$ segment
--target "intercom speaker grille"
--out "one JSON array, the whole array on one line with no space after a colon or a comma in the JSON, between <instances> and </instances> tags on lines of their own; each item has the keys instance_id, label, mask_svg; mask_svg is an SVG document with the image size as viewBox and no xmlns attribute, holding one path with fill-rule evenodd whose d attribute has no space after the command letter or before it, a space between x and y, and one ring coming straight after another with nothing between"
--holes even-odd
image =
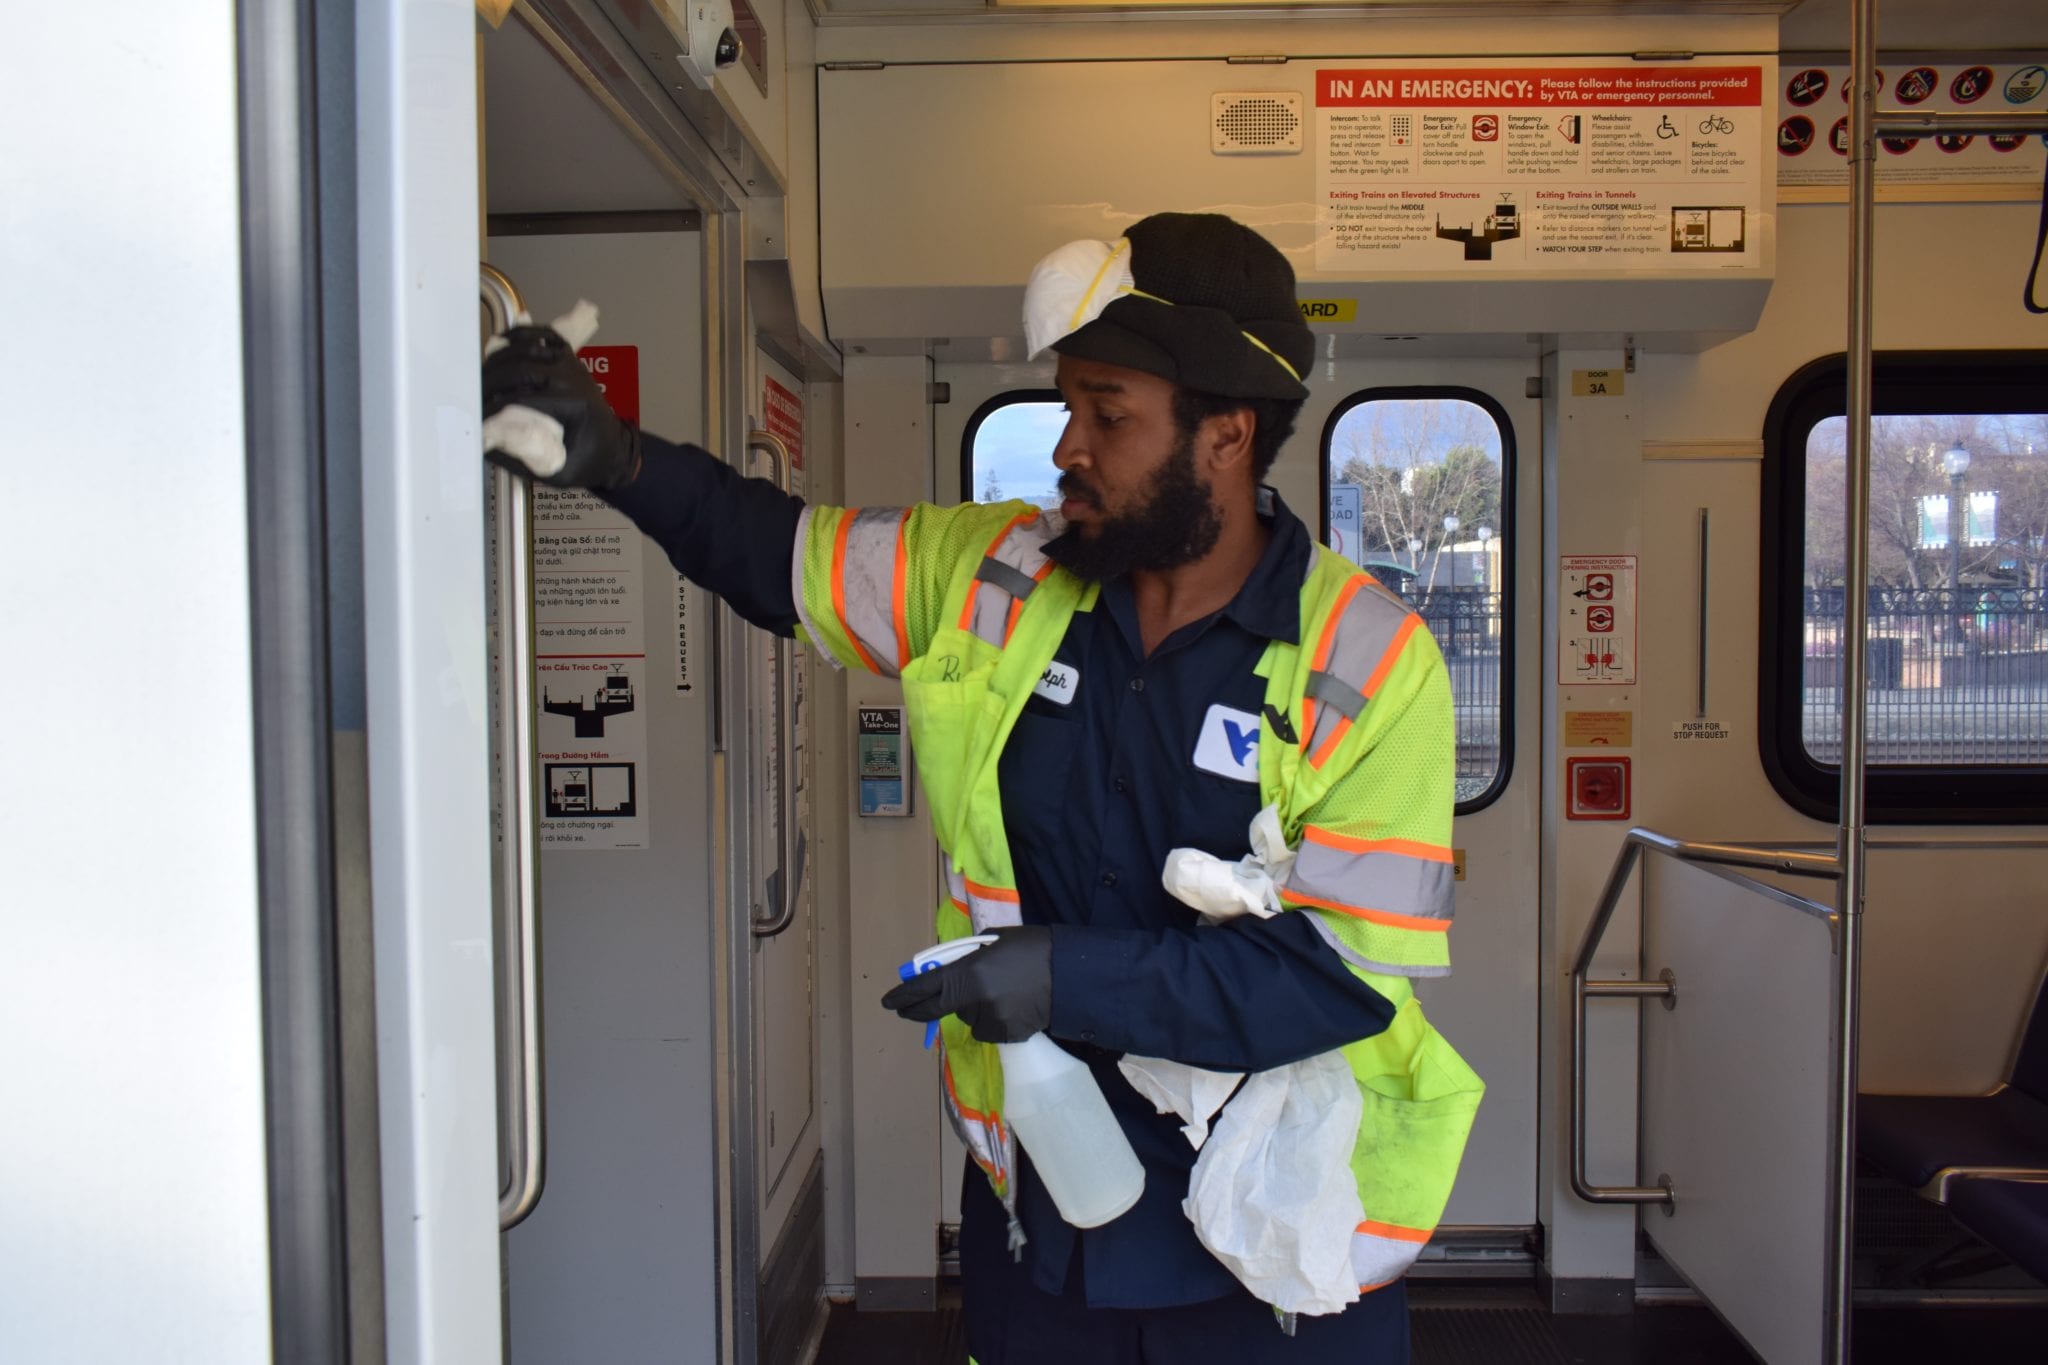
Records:
<instances>
[{"instance_id":1,"label":"intercom speaker grille","mask_svg":"<svg viewBox=\"0 0 2048 1365\"><path fill-rule=\"evenodd\" d=\"M1212 152L1219 155L1276 154L1300 153L1303 149L1303 106L1301 94L1281 92L1225 92L1212 94L1211 139Z\"/></svg>"}]
</instances>

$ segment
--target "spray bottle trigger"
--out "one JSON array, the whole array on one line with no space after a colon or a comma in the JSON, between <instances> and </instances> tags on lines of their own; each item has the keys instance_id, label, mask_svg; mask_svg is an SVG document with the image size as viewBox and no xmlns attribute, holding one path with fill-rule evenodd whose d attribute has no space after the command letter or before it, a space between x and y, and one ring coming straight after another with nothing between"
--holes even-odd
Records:
<instances>
[{"instance_id":1,"label":"spray bottle trigger","mask_svg":"<svg viewBox=\"0 0 2048 1365\"><path fill-rule=\"evenodd\" d=\"M996 940L994 934L981 934L945 941L922 950L898 968L899 980L908 981L915 976L936 970ZM923 1047L929 1050L937 1039L939 1025L936 1020L926 1023Z\"/></svg>"}]
</instances>

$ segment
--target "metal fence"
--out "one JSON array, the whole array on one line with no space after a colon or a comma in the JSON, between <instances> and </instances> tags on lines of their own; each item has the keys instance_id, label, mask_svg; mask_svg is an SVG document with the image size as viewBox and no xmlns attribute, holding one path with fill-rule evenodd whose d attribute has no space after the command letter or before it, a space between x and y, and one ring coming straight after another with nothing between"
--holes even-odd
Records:
<instances>
[{"instance_id":1,"label":"metal fence","mask_svg":"<svg viewBox=\"0 0 2048 1365\"><path fill-rule=\"evenodd\" d=\"M1457 796L1460 801L1474 799L1492 785L1500 766L1505 735L1502 702L1504 664L1501 648L1503 625L1501 593L1440 587L1421 591L1414 599L1416 610L1437 642L1449 669L1457 739Z\"/></svg>"},{"instance_id":2,"label":"metal fence","mask_svg":"<svg viewBox=\"0 0 2048 1365\"><path fill-rule=\"evenodd\" d=\"M1894 765L2012 764L2048 762L2048 592L2036 589L1904 589L1872 587L1869 610L1868 749L1870 762ZM1802 728L1808 753L1818 762L1839 762L1842 695L1839 681L1844 635L1844 589L1805 590Z\"/></svg>"}]
</instances>

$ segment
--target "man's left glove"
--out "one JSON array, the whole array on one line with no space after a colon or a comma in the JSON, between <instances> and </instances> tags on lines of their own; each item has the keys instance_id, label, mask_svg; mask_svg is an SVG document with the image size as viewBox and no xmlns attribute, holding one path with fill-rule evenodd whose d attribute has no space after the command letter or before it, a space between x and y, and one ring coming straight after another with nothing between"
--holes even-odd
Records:
<instances>
[{"instance_id":1,"label":"man's left glove","mask_svg":"<svg viewBox=\"0 0 2048 1365\"><path fill-rule=\"evenodd\" d=\"M1016 1043L1045 1030L1050 1022L1052 1001L1051 932L1044 926L1017 926L995 930L998 939L956 961L898 984L882 998L882 1005L913 1021L929 1022L950 1014L958 1015L981 1042Z\"/></svg>"},{"instance_id":2,"label":"man's left glove","mask_svg":"<svg viewBox=\"0 0 2048 1365\"><path fill-rule=\"evenodd\" d=\"M640 465L640 441L637 429L618 418L568 340L555 328L521 324L497 338L483 365L483 407L488 455L559 488L615 489L633 481ZM491 421L506 409L526 409L535 416L520 422Z\"/></svg>"}]
</instances>

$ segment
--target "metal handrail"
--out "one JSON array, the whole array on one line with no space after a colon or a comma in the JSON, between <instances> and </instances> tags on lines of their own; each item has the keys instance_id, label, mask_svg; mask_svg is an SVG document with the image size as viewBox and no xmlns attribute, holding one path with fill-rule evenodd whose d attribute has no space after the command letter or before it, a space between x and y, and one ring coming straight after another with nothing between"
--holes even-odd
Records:
<instances>
[{"instance_id":1,"label":"metal handrail","mask_svg":"<svg viewBox=\"0 0 2048 1365\"><path fill-rule=\"evenodd\" d=\"M1881 138L1914 137L1961 134L1982 135L2022 135L2048 132L2048 112L2001 112L1994 110L1959 112L1919 112L1896 109L1879 109L1873 113L1873 136Z\"/></svg>"},{"instance_id":2,"label":"metal handrail","mask_svg":"<svg viewBox=\"0 0 2048 1365\"><path fill-rule=\"evenodd\" d=\"M1668 970L1656 981L1639 979L1644 968L1638 954L1638 980L1588 980L1592 961L1643 850L1691 863L1750 868L1804 876L1835 878L1841 873L1833 857L1742 845L1684 841L1640 827L1630 829L1616 858L1572 968L1573 1019L1569 1063L1571 1091L1570 1103L1571 1187L1578 1198L1594 1204L1672 1204L1676 1195L1669 1181L1656 1186L1595 1186L1586 1175L1587 1005L1588 998L1662 998L1671 1009L1677 1000L1677 982Z\"/></svg>"},{"instance_id":3,"label":"metal handrail","mask_svg":"<svg viewBox=\"0 0 2048 1365\"><path fill-rule=\"evenodd\" d=\"M793 743L793 651L791 641L778 637L774 644L774 721L777 794L781 807L779 855L781 879L775 904L764 918L757 913L749 926L755 939L775 938L793 925L797 910L804 846L797 829L797 812L789 776L788 756ZM767 455L773 464L773 481L784 493L790 492L793 462L785 442L768 431L757 429L748 432L746 448L749 453L758 451Z\"/></svg>"},{"instance_id":4,"label":"metal handrail","mask_svg":"<svg viewBox=\"0 0 2048 1365\"><path fill-rule=\"evenodd\" d=\"M503 1102L513 1112L505 1125L507 1174L498 1202L501 1231L518 1225L538 1204L545 1182L544 1078L541 1051L541 1000L538 949L538 739L534 689L534 579L531 551L532 502L528 480L494 466L494 543L498 559L493 595L501 642L496 654L499 787L502 809L496 883L511 904L510 914L501 904L495 915L504 926L518 989L507 993L517 1015L509 1031L516 1034ZM482 300L491 313L491 333L503 332L527 312L519 290L504 273L485 262L480 267Z\"/></svg>"}]
</instances>

